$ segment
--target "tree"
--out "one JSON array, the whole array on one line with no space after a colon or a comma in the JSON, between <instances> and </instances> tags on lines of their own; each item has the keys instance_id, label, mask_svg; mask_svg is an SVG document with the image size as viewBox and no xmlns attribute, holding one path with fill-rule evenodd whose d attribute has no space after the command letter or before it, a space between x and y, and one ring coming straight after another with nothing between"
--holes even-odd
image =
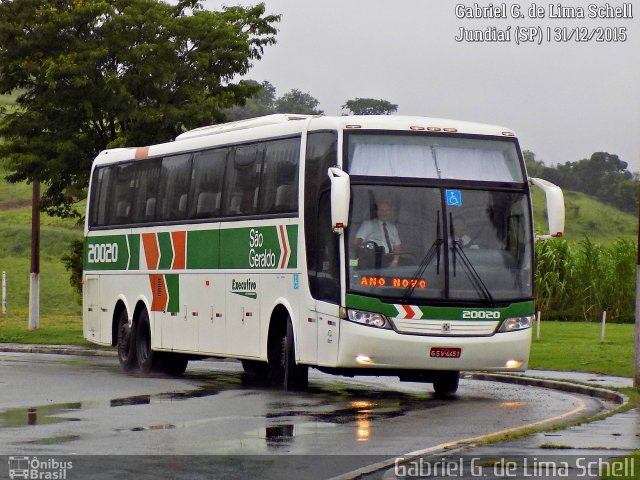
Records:
<instances>
[{"instance_id":1,"label":"tree","mask_svg":"<svg viewBox=\"0 0 640 480\"><path fill-rule=\"evenodd\" d=\"M346 101L342 108L343 110L347 110L348 114L357 115L389 115L397 112L398 106L397 104L393 104L386 100L381 99L363 98L354 98L356 99Z\"/></svg>"},{"instance_id":2,"label":"tree","mask_svg":"<svg viewBox=\"0 0 640 480\"><path fill-rule=\"evenodd\" d=\"M319 101L308 93L304 93L297 89L292 89L276 100L275 105L275 109L276 113L291 113L315 115L319 115L323 114L323 110L318 110Z\"/></svg>"},{"instance_id":3,"label":"tree","mask_svg":"<svg viewBox=\"0 0 640 480\"><path fill-rule=\"evenodd\" d=\"M308 114L313 115L321 115L324 111L317 109L319 101L307 92L306 93L294 88L280 97L276 97L276 89L270 82L266 81L260 84L253 80L247 80L247 83L257 86L259 90L251 97L247 99L244 105L233 107L225 111L225 114L229 120L234 121L251 118L277 113Z\"/></svg>"},{"instance_id":4,"label":"tree","mask_svg":"<svg viewBox=\"0 0 640 480\"><path fill-rule=\"evenodd\" d=\"M253 80L247 80L246 83L254 86L257 90L254 95L246 99L244 104L232 107L224 112L228 120L235 121L257 117L275 113L276 107L276 89L270 82L265 81L261 84Z\"/></svg>"},{"instance_id":5,"label":"tree","mask_svg":"<svg viewBox=\"0 0 640 480\"><path fill-rule=\"evenodd\" d=\"M43 208L53 214L68 215L73 213L70 205L84 197L92 160L100 150L112 147L150 144L168 140L187 129L224 120L224 109L240 103L259 90L250 82L233 82L234 76L246 74L253 61L261 58L265 46L275 43L277 15L265 15L264 3L249 7L226 7L219 11L205 11L199 0L180 0L174 5L152 0L88 0L81 2L70 0L23 0L15 2L0 2L0 93L19 92L16 111L6 113L0 120L0 157L12 173L7 178L12 181L42 181L46 187L43 197Z\"/></svg>"}]
</instances>

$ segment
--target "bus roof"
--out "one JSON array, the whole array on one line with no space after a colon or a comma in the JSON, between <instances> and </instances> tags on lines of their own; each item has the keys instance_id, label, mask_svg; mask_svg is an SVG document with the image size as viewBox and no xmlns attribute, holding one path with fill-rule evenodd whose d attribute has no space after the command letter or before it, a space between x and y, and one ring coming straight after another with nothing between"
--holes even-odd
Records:
<instances>
[{"instance_id":1,"label":"bus roof","mask_svg":"<svg viewBox=\"0 0 640 480\"><path fill-rule=\"evenodd\" d=\"M180 134L174 141L143 147L116 148L102 151L95 160L94 164L105 164L149 157L176 154L182 152L215 147L221 145L247 142L271 137L298 134L304 130L308 122L308 131L321 130L371 130L424 131L479 135L514 137L513 131L505 127L454 120L425 117L392 115L340 116L304 115L292 114L274 114L261 117L198 128Z\"/></svg>"}]
</instances>

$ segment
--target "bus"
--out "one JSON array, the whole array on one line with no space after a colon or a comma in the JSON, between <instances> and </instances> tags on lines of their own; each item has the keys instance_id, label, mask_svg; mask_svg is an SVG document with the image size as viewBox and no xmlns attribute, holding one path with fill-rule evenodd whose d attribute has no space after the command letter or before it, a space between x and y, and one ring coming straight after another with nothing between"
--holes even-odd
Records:
<instances>
[{"instance_id":1,"label":"bus","mask_svg":"<svg viewBox=\"0 0 640 480\"><path fill-rule=\"evenodd\" d=\"M167 143L141 147L112 149L101 152L93 162L86 215L83 284L83 329L86 340L116 348L122 370L161 371L176 375L184 373L189 360L213 357L240 359L245 371L289 390L307 387L309 366L338 375L398 376L400 380L432 383L437 396L457 391L460 371L523 371L527 367L534 314L534 239L530 185L538 186L545 192L549 231L542 238L561 236L565 225L562 190L545 180L528 178L517 138L511 130L502 127L433 118L398 116L314 116L278 114L190 130Z\"/></svg>"}]
</instances>

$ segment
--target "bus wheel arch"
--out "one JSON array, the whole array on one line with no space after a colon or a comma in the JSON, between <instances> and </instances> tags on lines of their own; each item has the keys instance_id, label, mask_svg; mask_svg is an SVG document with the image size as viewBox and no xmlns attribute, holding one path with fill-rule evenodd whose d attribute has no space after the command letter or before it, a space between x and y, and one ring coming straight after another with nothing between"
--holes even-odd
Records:
<instances>
[{"instance_id":1,"label":"bus wheel arch","mask_svg":"<svg viewBox=\"0 0 640 480\"><path fill-rule=\"evenodd\" d=\"M269 368L269 375L272 385L276 387L282 387L286 390L295 390L308 388L308 366L297 364L296 359L296 345L292 317L288 309L280 303L274 309L271 316L267 344L267 356Z\"/></svg>"}]
</instances>

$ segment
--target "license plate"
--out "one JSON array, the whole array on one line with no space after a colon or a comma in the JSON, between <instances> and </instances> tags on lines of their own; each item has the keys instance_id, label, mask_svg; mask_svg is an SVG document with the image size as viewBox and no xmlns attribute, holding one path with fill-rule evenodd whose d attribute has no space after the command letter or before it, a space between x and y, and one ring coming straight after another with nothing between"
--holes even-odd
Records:
<instances>
[{"instance_id":1,"label":"license plate","mask_svg":"<svg viewBox=\"0 0 640 480\"><path fill-rule=\"evenodd\" d=\"M461 348L443 347L432 347L430 350L430 357L435 358L460 358L461 354Z\"/></svg>"}]
</instances>

